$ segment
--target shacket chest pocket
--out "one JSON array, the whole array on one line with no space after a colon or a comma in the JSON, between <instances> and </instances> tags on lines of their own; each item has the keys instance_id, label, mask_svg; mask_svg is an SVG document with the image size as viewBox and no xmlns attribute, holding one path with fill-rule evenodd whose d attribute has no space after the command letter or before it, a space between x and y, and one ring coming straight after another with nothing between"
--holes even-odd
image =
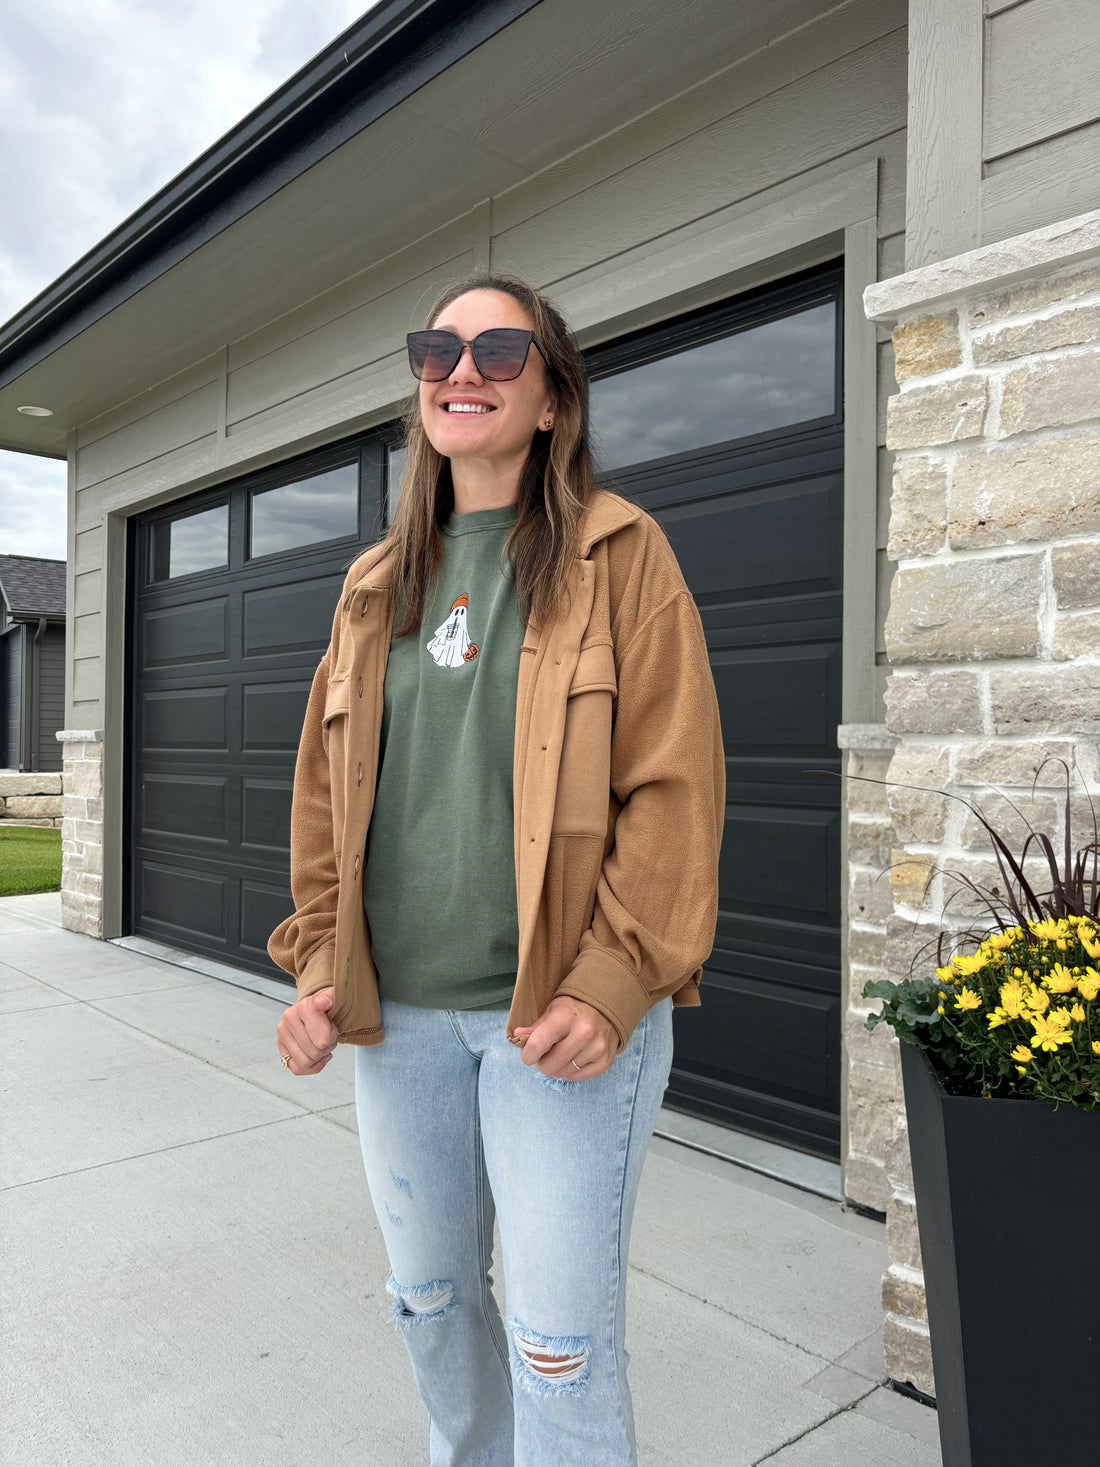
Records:
<instances>
[{"instance_id":1,"label":"shacket chest pocket","mask_svg":"<svg viewBox=\"0 0 1100 1467\"><path fill-rule=\"evenodd\" d=\"M613 648L607 643L583 646L568 689L562 747L555 798L552 835L605 836L609 803L613 702L617 689Z\"/></svg>"},{"instance_id":2,"label":"shacket chest pocket","mask_svg":"<svg viewBox=\"0 0 1100 1467\"><path fill-rule=\"evenodd\" d=\"M330 680L327 688L322 722L323 742L328 756L334 851L338 862L341 854L345 811L345 781L347 766L347 747L351 689L348 676L337 676Z\"/></svg>"}]
</instances>

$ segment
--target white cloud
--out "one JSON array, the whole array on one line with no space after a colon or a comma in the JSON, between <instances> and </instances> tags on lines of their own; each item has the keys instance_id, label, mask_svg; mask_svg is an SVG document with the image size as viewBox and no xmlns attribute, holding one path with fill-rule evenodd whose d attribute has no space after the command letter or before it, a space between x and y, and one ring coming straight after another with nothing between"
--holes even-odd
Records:
<instances>
[{"instance_id":1,"label":"white cloud","mask_svg":"<svg viewBox=\"0 0 1100 1467\"><path fill-rule=\"evenodd\" d=\"M187 0L41 0L36 6L6 6L0 37L0 185L0 320L8 320L372 5L359 0ZM57 524L66 469L55 461L0 452L0 553L64 555L64 527ZM31 546L50 543L48 552Z\"/></svg>"}]
</instances>

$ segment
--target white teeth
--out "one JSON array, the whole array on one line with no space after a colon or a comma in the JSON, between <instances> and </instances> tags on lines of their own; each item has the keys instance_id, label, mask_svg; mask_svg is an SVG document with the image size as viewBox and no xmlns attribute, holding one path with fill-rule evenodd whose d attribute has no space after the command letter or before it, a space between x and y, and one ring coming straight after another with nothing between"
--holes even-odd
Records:
<instances>
[{"instance_id":1,"label":"white teeth","mask_svg":"<svg viewBox=\"0 0 1100 1467\"><path fill-rule=\"evenodd\" d=\"M468 413L483 414L491 412L493 408L486 405L455 403L446 403L445 410L451 413Z\"/></svg>"}]
</instances>

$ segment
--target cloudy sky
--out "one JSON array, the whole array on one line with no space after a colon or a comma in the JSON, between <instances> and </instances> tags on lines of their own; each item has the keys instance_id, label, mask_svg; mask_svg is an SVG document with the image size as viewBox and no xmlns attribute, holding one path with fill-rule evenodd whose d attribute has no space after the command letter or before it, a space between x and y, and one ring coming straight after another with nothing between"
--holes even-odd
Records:
<instances>
[{"instance_id":1,"label":"cloudy sky","mask_svg":"<svg viewBox=\"0 0 1100 1467\"><path fill-rule=\"evenodd\" d=\"M0 42L0 322L11 317L373 4L369 0L39 0L34 5L5 5ZM57 461L0 451L0 552L60 558L65 555L65 465Z\"/></svg>"}]
</instances>

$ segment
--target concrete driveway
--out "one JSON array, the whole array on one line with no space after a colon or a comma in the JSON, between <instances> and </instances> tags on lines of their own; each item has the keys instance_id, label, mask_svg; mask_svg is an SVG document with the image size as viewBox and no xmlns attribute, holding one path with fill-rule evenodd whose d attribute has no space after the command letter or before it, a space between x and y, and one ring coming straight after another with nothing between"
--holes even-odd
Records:
<instances>
[{"instance_id":1,"label":"concrete driveway","mask_svg":"<svg viewBox=\"0 0 1100 1467\"><path fill-rule=\"evenodd\" d=\"M321 1076L299 1080L278 1065L273 1027L292 990L258 992L125 948L61 931L57 896L0 900L3 1312L8 1382L0 1402L0 1436L5 1467L196 1467L371 1467L424 1467L428 1432L401 1342L385 1318L387 1264L363 1178L355 1129L351 1051L342 1047ZM646 1164L631 1248L629 1338L641 1467L932 1467L940 1462L934 1412L883 1385L879 1288L887 1257L883 1226L829 1200L669 1141L653 1139Z\"/></svg>"}]
</instances>

